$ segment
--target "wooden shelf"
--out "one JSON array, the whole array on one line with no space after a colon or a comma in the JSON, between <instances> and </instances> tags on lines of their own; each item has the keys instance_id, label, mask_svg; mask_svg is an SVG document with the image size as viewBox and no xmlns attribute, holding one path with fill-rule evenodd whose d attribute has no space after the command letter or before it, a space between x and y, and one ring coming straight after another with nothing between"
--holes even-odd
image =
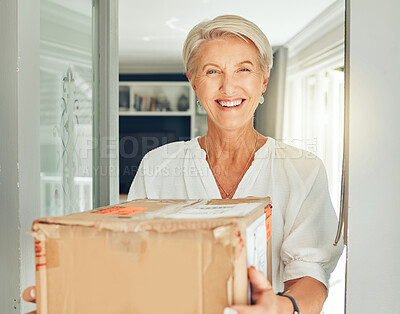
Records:
<instances>
[{"instance_id":1,"label":"wooden shelf","mask_svg":"<svg viewBox=\"0 0 400 314\"><path fill-rule=\"evenodd\" d=\"M192 116L192 115L191 111L119 111L119 115L122 116L188 116Z\"/></svg>"},{"instance_id":2,"label":"wooden shelf","mask_svg":"<svg viewBox=\"0 0 400 314\"><path fill-rule=\"evenodd\" d=\"M192 138L198 135L199 129L197 125L197 117L199 116L196 109L196 97L189 82L178 81L176 82L168 81L164 82L158 81L142 81L138 82L132 81L123 81L119 83L120 108L123 108L119 112L119 117L175 117L190 118L190 135ZM160 100L160 97L164 99L159 102L162 104L170 103L170 111L136 111L135 102L139 100L135 97L146 98L150 98ZM179 111L178 108L179 99L183 94L188 98L188 102L189 107L187 111ZM200 119L201 123L205 124L204 119ZM142 108L148 110L150 108Z\"/></svg>"}]
</instances>

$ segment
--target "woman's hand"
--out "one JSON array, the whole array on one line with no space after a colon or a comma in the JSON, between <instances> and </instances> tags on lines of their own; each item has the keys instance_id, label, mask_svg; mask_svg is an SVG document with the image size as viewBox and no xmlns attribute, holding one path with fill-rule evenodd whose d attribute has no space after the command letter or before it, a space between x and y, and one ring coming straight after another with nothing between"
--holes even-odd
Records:
<instances>
[{"instance_id":1,"label":"woman's hand","mask_svg":"<svg viewBox=\"0 0 400 314\"><path fill-rule=\"evenodd\" d=\"M262 272L256 270L254 266L251 266L248 271L249 279L252 286L252 300L254 303L254 305L235 305L225 309L223 314L265 314L270 313L276 314L293 313L293 307L289 299L283 297L277 296L273 290L271 285L264 276Z\"/></svg>"},{"instance_id":2,"label":"woman's hand","mask_svg":"<svg viewBox=\"0 0 400 314\"><path fill-rule=\"evenodd\" d=\"M31 286L31 287L26 288L23 292L22 296L23 300L27 302L36 303L36 288L35 286ZM36 314L36 311L31 311L33 312L26 313L29 314Z\"/></svg>"}]
</instances>

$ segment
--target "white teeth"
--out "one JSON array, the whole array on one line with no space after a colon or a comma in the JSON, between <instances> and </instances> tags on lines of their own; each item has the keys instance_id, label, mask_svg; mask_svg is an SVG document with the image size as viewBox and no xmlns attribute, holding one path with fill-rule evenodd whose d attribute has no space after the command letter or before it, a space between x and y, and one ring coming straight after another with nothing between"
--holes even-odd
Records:
<instances>
[{"instance_id":1,"label":"white teeth","mask_svg":"<svg viewBox=\"0 0 400 314\"><path fill-rule=\"evenodd\" d=\"M236 100L234 101L218 101L219 103L220 104L225 107L232 107L240 105L242 102L242 100Z\"/></svg>"}]
</instances>

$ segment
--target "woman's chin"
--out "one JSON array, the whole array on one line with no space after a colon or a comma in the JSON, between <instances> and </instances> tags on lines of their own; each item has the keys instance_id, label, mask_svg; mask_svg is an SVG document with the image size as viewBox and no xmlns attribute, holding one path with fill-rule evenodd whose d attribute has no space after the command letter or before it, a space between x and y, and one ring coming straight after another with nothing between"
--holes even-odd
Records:
<instances>
[{"instance_id":1,"label":"woman's chin","mask_svg":"<svg viewBox=\"0 0 400 314\"><path fill-rule=\"evenodd\" d=\"M251 125L252 127L252 122L251 124L247 123L251 120L252 116L251 116L247 119L246 120L242 114L241 116L235 117L219 117L219 118L215 120L211 119L211 123L215 124L218 128L223 129L228 131L231 130L236 130L242 128L247 125Z\"/></svg>"}]
</instances>

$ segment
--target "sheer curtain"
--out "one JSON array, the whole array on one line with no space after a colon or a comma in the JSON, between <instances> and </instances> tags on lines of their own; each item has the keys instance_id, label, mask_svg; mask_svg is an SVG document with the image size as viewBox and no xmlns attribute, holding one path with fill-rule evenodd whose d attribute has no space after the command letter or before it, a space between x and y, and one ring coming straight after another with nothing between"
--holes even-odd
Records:
<instances>
[{"instance_id":1,"label":"sheer curtain","mask_svg":"<svg viewBox=\"0 0 400 314\"><path fill-rule=\"evenodd\" d=\"M326 167L329 183L331 198L336 211L339 212L340 206L341 175L343 148L343 138L344 122L343 118L344 110L344 74L340 65L333 64L314 71L293 77L289 77L287 83L286 100L284 114L284 123L282 140L289 144L312 152L322 159Z\"/></svg>"},{"instance_id":2,"label":"sheer curtain","mask_svg":"<svg viewBox=\"0 0 400 314\"><path fill-rule=\"evenodd\" d=\"M289 144L315 153L324 162L327 173L330 193L333 205L338 215L340 210L340 200L343 153L344 117L344 1L337 1L328 11L324 13L287 44L288 48L287 70L282 131L281 140ZM345 277L346 254L344 252L330 280L330 289L329 296L325 304L323 313L328 314L344 313Z\"/></svg>"}]
</instances>

